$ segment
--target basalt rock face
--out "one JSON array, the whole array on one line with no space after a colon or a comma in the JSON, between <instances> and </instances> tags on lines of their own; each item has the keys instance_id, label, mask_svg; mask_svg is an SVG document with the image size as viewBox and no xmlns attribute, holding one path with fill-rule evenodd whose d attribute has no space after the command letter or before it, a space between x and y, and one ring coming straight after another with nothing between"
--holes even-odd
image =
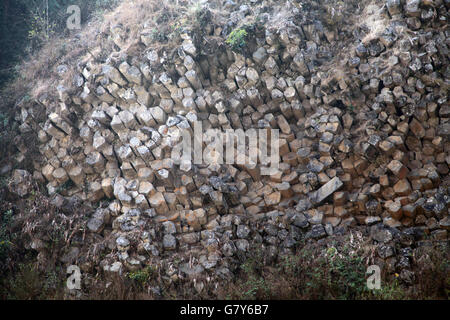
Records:
<instances>
[{"instance_id":1,"label":"basalt rock face","mask_svg":"<svg viewBox=\"0 0 450 320\"><path fill-rule=\"evenodd\" d=\"M301 238L320 239L359 226L367 227L374 240L380 243L379 258L393 262L389 243L412 234L413 242L428 234L437 241L448 239L449 219L448 177L450 160L448 91L450 83L448 9L449 1L387 1L347 1L345 5L330 1L250 1L250 5L238 5L231 1L213 1L202 10L205 19L202 37L187 28L173 48L157 46L144 24L139 41L145 49L137 56L114 53L103 63L88 58L79 64L72 88L57 87L59 100L41 98L33 105L23 105L18 116L23 133L32 132L38 137L41 157L35 161L34 178L46 183L50 195L59 192L101 206L87 219L86 230L108 240L108 253L100 265L107 272L119 272L123 268L136 269L157 260L189 257L189 273L213 272L223 276L230 272L234 257L256 244L272 252L289 252ZM195 122L201 122L204 129L279 129L279 171L268 176L261 174L262 165L174 163L171 153L183 129L192 129ZM245 45L233 51L225 41L231 31L240 26L246 27ZM124 31L119 25L111 28L110 37L120 53ZM28 147L19 140L17 146L24 154ZM216 8L223 8L221 17L213 18ZM172 276L179 271L169 267L167 274Z\"/></svg>"}]
</instances>

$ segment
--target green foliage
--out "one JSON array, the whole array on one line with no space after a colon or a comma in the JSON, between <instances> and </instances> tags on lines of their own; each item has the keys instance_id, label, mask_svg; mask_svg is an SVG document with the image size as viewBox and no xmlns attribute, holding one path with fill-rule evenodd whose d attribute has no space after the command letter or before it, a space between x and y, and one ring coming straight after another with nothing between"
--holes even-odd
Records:
<instances>
[{"instance_id":1,"label":"green foliage","mask_svg":"<svg viewBox=\"0 0 450 320\"><path fill-rule=\"evenodd\" d=\"M1 131L7 128L9 120L8 116L6 114L0 113L0 131Z\"/></svg>"},{"instance_id":2,"label":"green foliage","mask_svg":"<svg viewBox=\"0 0 450 320\"><path fill-rule=\"evenodd\" d=\"M185 26L185 22L183 21L177 21L171 25L170 28L170 34L166 37L169 39L175 39L179 37L182 33Z\"/></svg>"},{"instance_id":3,"label":"green foliage","mask_svg":"<svg viewBox=\"0 0 450 320\"><path fill-rule=\"evenodd\" d=\"M341 249L332 246L322 251L315 261L308 262L310 255L308 252L301 252L299 261L303 261L301 269L297 271L305 276L305 283L304 294L314 299L360 299L370 293L366 285L366 266L362 257L345 246Z\"/></svg>"},{"instance_id":4,"label":"green foliage","mask_svg":"<svg viewBox=\"0 0 450 320\"><path fill-rule=\"evenodd\" d=\"M0 260L4 260L7 256L11 247L12 243L11 242L11 238L8 230L12 220L13 216L13 212L12 210L8 210L8 211L2 213L0 223Z\"/></svg>"},{"instance_id":5,"label":"green foliage","mask_svg":"<svg viewBox=\"0 0 450 320\"><path fill-rule=\"evenodd\" d=\"M31 14L31 25L30 29L28 33L28 38L35 43L35 45L48 40L55 32L57 26L56 22L49 22L47 15L47 10L41 11L38 9Z\"/></svg>"},{"instance_id":6,"label":"green foliage","mask_svg":"<svg viewBox=\"0 0 450 320\"><path fill-rule=\"evenodd\" d=\"M0 295L3 299L20 300L38 300L61 299L63 295L65 278L64 275L59 268L44 273L39 271L32 263L22 263L19 264L15 274L0 281Z\"/></svg>"},{"instance_id":7,"label":"green foliage","mask_svg":"<svg viewBox=\"0 0 450 320\"><path fill-rule=\"evenodd\" d=\"M97 17L104 11L114 7L122 0L9 0L3 0L0 4L0 46L2 49L0 52L0 87L15 76L15 67L26 55L35 51L44 43L55 35L71 32L66 27L67 20L70 16L67 12L67 8L72 5L76 5L80 8L81 14L81 22L84 23L93 17Z\"/></svg>"},{"instance_id":8,"label":"green foliage","mask_svg":"<svg viewBox=\"0 0 450 320\"><path fill-rule=\"evenodd\" d=\"M249 279L245 282L243 286L244 290L242 293L242 299L247 300L255 300L256 298L256 294L261 291L267 294L269 291L269 289L266 284L264 279L260 277L257 277L253 275L249 275Z\"/></svg>"},{"instance_id":9,"label":"green foliage","mask_svg":"<svg viewBox=\"0 0 450 320\"><path fill-rule=\"evenodd\" d=\"M226 41L226 43L230 45L233 50L239 50L246 46L246 39L248 35L247 31L243 28L237 28L230 33Z\"/></svg>"},{"instance_id":10,"label":"green foliage","mask_svg":"<svg viewBox=\"0 0 450 320\"><path fill-rule=\"evenodd\" d=\"M259 275L255 271L254 266L252 261L244 264L241 267L244 271L247 277L246 281L241 285L241 298L245 300L255 300L258 293L265 295L269 294L269 288L268 288L264 278Z\"/></svg>"},{"instance_id":11,"label":"green foliage","mask_svg":"<svg viewBox=\"0 0 450 320\"><path fill-rule=\"evenodd\" d=\"M279 257L275 267L265 264L265 256L260 250L256 250L241 266L241 273L225 294L226 299L342 299L405 299L410 296L395 278L393 281L383 280L380 290L371 290L367 288L367 266L364 258L360 251L351 248L346 245L342 246L333 244L325 248L312 248L306 245L295 254L287 254Z\"/></svg>"},{"instance_id":12,"label":"green foliage","mask_svg":"<svg viewBox=\"0 0 450 320\"><path fill-rule=\"evenodd\" d=\"M0 147L6 141L6 137L8 128L9 119L7 115L5 114L0 112ZM2 184L0 180L0 182L0 187Z\"/></svg>"},{"instance_id":13,"label":"green foliage","mask_svg":"<svg viewBox=\"0 0 450 320\"><path fill-rule=\"evenodd\" d=\"M387 282L383 285L382 285L380 290L374 290L370 293L372 294L374 299L385 300L403 300L408 298L406 293L404 289L400 286L398 279L395 279L391 282Z\"/></svg>"},{"instance_id":14,"label":"green foliage","mask_svg":"<svg viewBox=\"0 0 450 320\"><path fill-rule=\"evenodd\" d=\"M8 183L9 179L8 178L4 176L0 176L0 188L5 187L9 184ZM1 133L0 135L0 141L1 139Z\"/></svg>"},{"instance_id":15,"label":"green foliage","mask_svg":"<svg viewBox=\"0 0 450 320\"><path fill-rule=\"evenodd\" d=\"M245 261L240 267L243 272L243 279L245 279L239 286L238 295L239 299L250 300L254 300L263 297L269 297L270 289L262 273L264 266L264 253L260 250L255 250L254 255Z\"/></svg>"},{"instance_id":16,"label":"green foliage","mask_svg":"<svg viewBox=\"0 0 450 320\"><path fill-rule=\"evenodd\" d=\"M332 246L323 250L321 255L314 262L304 265L298 272L306 275L306 284L304 294L313 299L404 299L406 295L404 290L399 284L396 278L393 282L383 281L380 290L371 290L367 288L366 272L367 266L359 252L350 250L346 245L340 249ZM309 253L301 252L301 260L310 258Z\"/></svg>"},{"instance_id":17,"label":"green foliage","mask_svg":"<svg viewBox=\"0 0 450 320\"><path fill-rule=\"evenodd\" d=\"M139 270L130 272L127 274L128 278L134 281L139 285L142 287L151 279L156 276L157 272L156 268L152 266L147 266L146 268Z\"/></svg>"},{"instance_id":18,"label":"green foliage","mask_svg":"<svg viewBox=\"0 0 450 320\"><path fill-rule=\"evenodd\" d=\"M367 289L365 275L366 267L361 257L347 254L339 255L338 256L336 251L331 253L327 252L326 258L320 261L319 266L311 276L313 279L318 278L318 283L325 282L330 288L334 298L343 299L354 299L362 295Z\"/></svg>"}]
</instances>

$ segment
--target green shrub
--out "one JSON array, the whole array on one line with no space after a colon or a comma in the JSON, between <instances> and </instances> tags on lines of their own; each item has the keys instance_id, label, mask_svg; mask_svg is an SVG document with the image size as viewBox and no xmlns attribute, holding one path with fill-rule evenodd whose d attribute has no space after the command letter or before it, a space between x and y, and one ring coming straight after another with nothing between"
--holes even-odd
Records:
<instances>
[{"instance_id":1,"label":"green shrub","mask_svg":"<svg viewBox=\"0 0 450 320\"><path fill-rule=\"evenodd\" d=\"M237 28L230 33L226 41L226 43L230 45L233 50L239 50L246 46L246 40L248 35L247 31L243 28Z\"/></svg>"},{"instance_id":2,"label":"green shrub","mask_svg":"<svg viewBox=\"0 0 450 320\"><path fill-rule=\"evenodd\" d=\"M147 267L141 270L134 271L130 272L127 274L128 278L134 281L139 285L142 287L151 279L156 275L157 271L155 267L151 266L147 266Z\"/></svg>"},{"instance_id":3,"label":"green shrub","mask_svg":"<svg viewBox=\"0 0 450 320\"><path fill-rule=\"evenodd\" d=\"M265 255L256 249L241 265L241 272L236 275L236 279L224 289L222 295L229 299L321 299L401 299L412 298L411 294L400 284L398 279L391 280L383 278L380 290L372 290L367 287L367 272L366 256L361 242L358 246L346 244L347 240L343 244L330 243L328 247L309 245L305 245L299 248L296 253L291 253L279 256L276 263L266 264Z\"/></svg>"},{"instance_id":4,"label":"green shrub","mask_svg":"<svg viewBox=\"0 0 450 320\"><path fill-rule=\"evenodd\" d=\"M255 258L248 259L245 263L241 265L241 268L244 273L244 277L246 280L241 284L240 289L240 299L249 300L254 300L261 297L268 297L270 290L264 278L261 273L261 269L263 268L262 257L259 251Z\"/></svg>"},{"instance_id":5,"label":"green shrub","mask_svg":"<svg viewBox=\"0 0 450 320\"><path fill-rule=\"evenodd\" d=\"M65 280L64 275L61 271L61 269L51 270L47 272L40 272L33 263L20 263L17 267L14 274L9 275L9 277L0 280L0 299L21 300L38 300L61 299L63 296Z\"/></svg>"}]
</instances>

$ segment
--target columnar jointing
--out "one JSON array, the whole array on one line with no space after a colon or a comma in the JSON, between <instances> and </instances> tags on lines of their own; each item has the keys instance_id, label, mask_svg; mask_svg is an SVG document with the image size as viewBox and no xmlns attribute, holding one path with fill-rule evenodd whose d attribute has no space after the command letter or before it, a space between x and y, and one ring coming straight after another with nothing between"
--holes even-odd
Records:
<instances>
[{"instance_id":1,"label":"columnar jointing","mask_svg":"<svg viewBox=\"0 0 450 320\"><path fill-rule=\"evenodd\" d=\"M276 251L288 251L302 238L319 239L358 225L369 225L375 233L387 227L403 230L421 230L436 239L447 239L449 224L448 193L450 108L447 96L450 76L449 56L448 1L389 0L384 3L369 3L356 15L353 9L343 13L350 23L335 27L314 3L301 9L298 3L282 4L291 14L283 18L274 11L263 12L264 2L251 7L265 22L265 31L245 37L248 47L234 52L224 42L207 53L193 33L183 33L174 50L157 49L149 29L141 31L141 45L147 48L138 56L117 55L102 64L88 58L75 77L73 92L58 86L59 101L42 99L34 107L22 107L22 122L37 132L43 161L36 164L35 178L45 181L50 194L64 190L66 196L76 196L93 203L104 201L87 222L88 231L113 239L109 249L117 249L101 262L105 270L117 271L123 266L137 268L157 256L188 253L197 257L201 269L226 268L226 258L247 251L253 241ZM234 163L226 163L225 154L213 154L215 161L193 162L198 153L191 153L192 161L175 162L172 151L182 140L183 132L188 132L204 152L220 136L205 136L209 129L277 132L277 170L268 175L262 174L261 151L257 166L237 162L238 155L249 161L255 155L247 143L244 149L224 138L221 144L235 151ZM216 39L224 29L220 21L209 21L205 41ZM116 25L111 30L111 39L121 49L125 31ZM248 6L237 6L228 19L243 19L250 15ZM47 119L39 122L35 116L44 105ZM201 125L203 134L195 135L195 125ZM270 136L267 151L272 151Z\"/></svg>"}]
</instances>

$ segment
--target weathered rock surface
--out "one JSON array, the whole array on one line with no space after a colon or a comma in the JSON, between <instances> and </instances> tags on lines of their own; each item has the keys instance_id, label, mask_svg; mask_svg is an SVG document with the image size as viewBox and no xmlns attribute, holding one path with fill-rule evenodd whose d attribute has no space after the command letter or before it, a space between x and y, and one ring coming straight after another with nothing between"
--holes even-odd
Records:
<instances>
[{"instance_id":1,"label":"weathered rock surface","mask_svg":"<svg viewBox=\"0 0 450 320\"><path fill-rule=\"evenodd\" d=\"M388 260L396 254L392 246L399 233L409 230L441 240L448 239L449 223L450 108L448 97L450 79L449 56L448 1L345 1L338 13L330 14L316 1L264 1L250 1L251 10L244 14L232 0L221 13L205 10L213 17L205 22L204 35L188 28L163 46L156 46L148 28L140 25L139 52L134 55L124 43L124 31L118 26L111 29L111 39L118 50L102 60L87 56L80 60L75 71L78 77L71 94L21 105L16 119L36 133L41 160L34 162L34 175L46 183L49 194L74 195L98 208L86 221L87 230L96 237L112 239L103 270L114 273L142 266L154 259L185 259L179 269L185 275L194 277L201 273L228 267L234 256L251 252L253 247L262 245L289 252L300 239L318 240L357 226L366 227L378 245L377 256ZM174 162L172 155L184 129L194 134L196 120L202 123L203 147L211 147L218 134L206 135L207 130L252 129L278 129L279 154L277 170L265 176L261 169L268 164L259 159L256 164L228 162L219 154L212 153L212 162L198 164L190 161ZM234 50L224 42L233 29L265 20L261 29L249 30L244 46ZM10 189L21 197L29 195L29 174L16 169ZM19 136L17 144L23 159L28 147ZM239 156L248 160L254 155L245 147ZM64 260L73 260L75 249ZM194 259L197 264L186 264L187 259ZM169 277L177 273L168 269ZM227 138L218 143L225 146Z\"/></svg>"}]
</instances>

